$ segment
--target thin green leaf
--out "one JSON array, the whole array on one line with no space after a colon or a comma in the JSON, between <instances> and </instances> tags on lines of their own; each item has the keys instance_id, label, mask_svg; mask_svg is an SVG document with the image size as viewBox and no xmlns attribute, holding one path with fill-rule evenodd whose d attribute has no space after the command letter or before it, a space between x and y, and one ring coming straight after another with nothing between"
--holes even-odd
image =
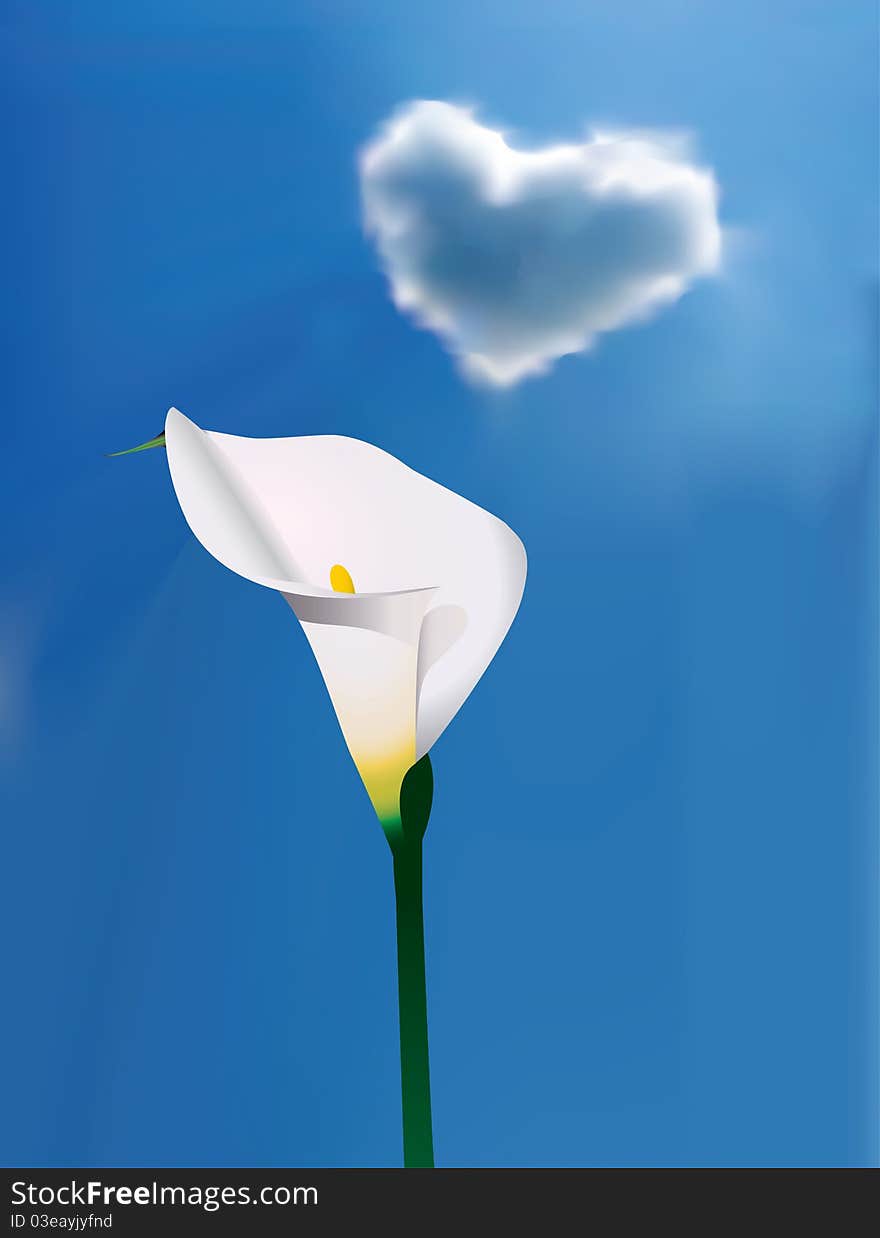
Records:
<instances>
[{"instance_id":1,"label":"thin green leaf","mask_svg":"<svg viewBox=\"0 0 880 1238\"><path fill-rule=\"evenodd\" d=\"M105 453L109 459L127 454L131 454L153 448L165 446L165 434L164 431L156 437L144 443L132 448L112 453Z\"/></svg>"}]
</instances>

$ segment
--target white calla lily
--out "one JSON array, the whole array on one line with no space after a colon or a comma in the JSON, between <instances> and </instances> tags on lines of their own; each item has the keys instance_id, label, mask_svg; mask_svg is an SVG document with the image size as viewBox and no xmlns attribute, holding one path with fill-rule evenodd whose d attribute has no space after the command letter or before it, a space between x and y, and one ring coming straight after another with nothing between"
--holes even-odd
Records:
<instances>
[{"instance_id":1,"label":"white calla lily","mask_svg":"<svg viewBox=\"0 0 880 1238\"><path fill-rule=\"evenodd\" d=\"M501 520L364 441L333 435L256 439L204 431L173 407L166 418L165 438L172 481L185 518L196 537L213 556L238 574L282 593L299 619L316 657L352 757L383 826L400 822L400 786L406 773L434 744L475 686L498 649L519 607L526 575L526 555L520 540Z\"/></svg>"}]
</instances>

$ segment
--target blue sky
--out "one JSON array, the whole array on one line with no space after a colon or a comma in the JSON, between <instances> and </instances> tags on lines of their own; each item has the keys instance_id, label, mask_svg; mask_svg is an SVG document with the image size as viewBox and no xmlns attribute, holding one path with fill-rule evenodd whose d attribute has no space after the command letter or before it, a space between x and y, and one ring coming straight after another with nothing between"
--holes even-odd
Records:
<instances>
[{"instance_id":1,"label":"blue sky","mask_svg":"<svg viewBox=\"0 0 880 1238\"><path fill-rule=\"evenodd\" d=\"M151 4L9 4L2 32L13 185L2 206L12 245L3 306L6 344L0 670L7 972L5 1163L40 1165L386 1165L400 1162L391 872L386 846L343 745L307 645L284 604L223 570L192 539L179 512L160 451L108 462L101 454L154 436L172 402L207 427L252 435L336 432L368 439L508 520L527 544L530 569L522 610L498 659L433 753L438 792L427 842L426 911L437 1161L444 1165L861 1165L877 1163L876 822L876 17L873 3L442 4L156 0ZM360 224L355 152L396 104L415 97L468 101L529 144L580 139L590 123L689 129L720 183L729 247L725 270L650 323L606 335L595 351L503 393L466 386L437 340L397 313Z\"/></svg>"}]
</instances>

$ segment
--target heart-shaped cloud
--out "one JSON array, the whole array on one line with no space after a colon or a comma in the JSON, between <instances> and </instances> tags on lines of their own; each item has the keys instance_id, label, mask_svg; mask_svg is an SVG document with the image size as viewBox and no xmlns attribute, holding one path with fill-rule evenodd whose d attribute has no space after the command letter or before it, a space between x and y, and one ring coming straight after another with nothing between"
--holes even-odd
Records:
<instances>
[{"instance_id":1,"label":"heart-shaped cloud","mask_svg":"<svg viewBox=\"0 0 880 1238\"><path fill-rule=\"evenodd\" d=\"M471 110L442 102L418 101L401 109L361 153L360 170L365 226L376 242L396 305L439 334L471 378L506 387L528 375L542 373L559 357L588 348L596 334L630 323L677 299L695 278L718 269L721 251L717 185L711 171L693 165L683 139L643 132L596 134L585 144L552 146L535 152L511 149L503 133L478 124Z\"/></svg>"}]
</instances>

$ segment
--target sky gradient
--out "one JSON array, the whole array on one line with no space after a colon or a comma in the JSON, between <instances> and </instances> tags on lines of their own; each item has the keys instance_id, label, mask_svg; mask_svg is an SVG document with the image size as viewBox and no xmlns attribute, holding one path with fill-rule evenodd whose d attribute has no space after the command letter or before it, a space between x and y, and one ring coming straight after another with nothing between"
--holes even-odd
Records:
<instances>
[{"instance_id":1,"label":"sky gradient","mask_svg":"<svg viewBox=\"0 0 880 1238\"><path fill-rule=\"evenodd\" d=\"M102 455L155 436L171 403L208 428L255 436L338 432L369 440L508 521L529 550L524 606L494 664L432 754L437 794L426 842L426 935L437 1164L447 1166L812 1166L878 1163L876 722L877 178L876 6L872 3L460 3L227 0L8 5L2 32L12 185L2 204L11 250L3 304L6 347L0 607L0 772L3 790L6 1092L0 1155L7 1166L398 1165L401 1157L391 861L301 632L283 601L227 572L195 542L179 513L161 450L110 461ZM439 343L395 311L360 220L355 154L395 105L416 97L470 102L526 144L579 139L595 123L689 130L721 184L726 266L650 323L606 335L595 349L505 393L468 387Z\"/></svg>"}]
</instances>

